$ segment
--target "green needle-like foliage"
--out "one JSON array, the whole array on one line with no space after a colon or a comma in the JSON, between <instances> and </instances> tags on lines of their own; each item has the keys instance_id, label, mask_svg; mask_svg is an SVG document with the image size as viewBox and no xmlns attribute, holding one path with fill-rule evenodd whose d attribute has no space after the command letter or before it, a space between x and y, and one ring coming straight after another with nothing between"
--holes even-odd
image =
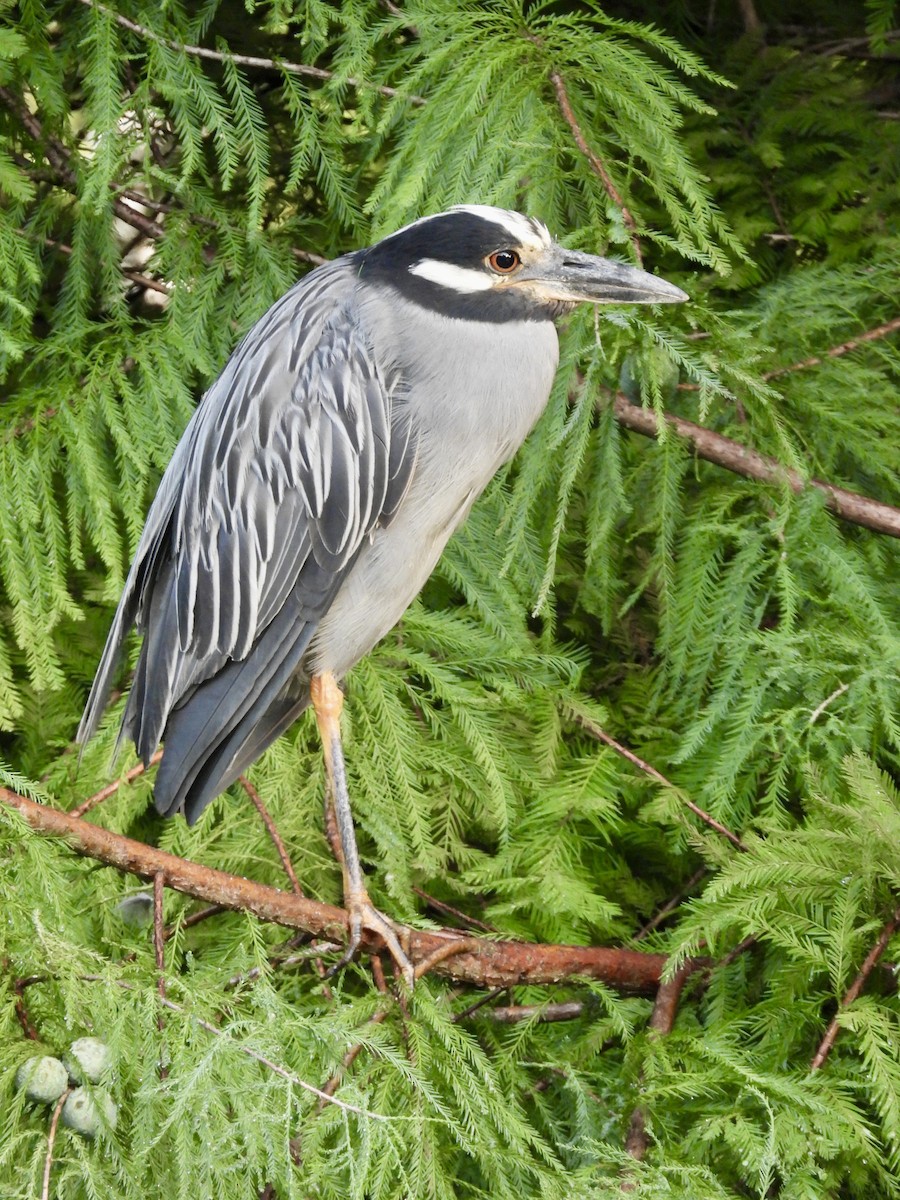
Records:
<instances>
[{"instance_id":1,"label":"green needle-like foliage","mask_svg":"<svg viewBox=\"0 0 900 1200\"><path fill-rule=\"evenodd\" d=\"M666 978L700 955L670 1021L649 1023L653 1000L592 981L516 985L500 995L426 975L407 999L379 989L367 957L325 981L334 954L238 911L199 917L202 905L168 889L162 989L146 885L36 835L0 803L4 867L0 929L0 1193L11 1198L483 1200L636 1196L649 1200L880 1200L900 1195L900 1015L894 966L900 949L900 557L896 538L837 518L821 489L747 478L699 455L661 416L672 413L811 479L899 505L900 135L894 4L612 4L269 1L23 0L0 9L0 786L69 809L135 765L130 749L110 768L123 699L118 693L98 737L79 755L73 736L150 499L193 408L248 327L311 266L454 203L494 203L538 214L573 247L635 261L686 288L692 303L674 309L577 311L562 329L562 366L546 413L513 465L489 487L404 621L348 676L344 739L360 843L374 902L397 919L426 928L467 917L480 936L649 950L669 957ZM232 787L192 829L151 812L152 769L118 788L88 819L178 855L277 887L288 886L279 852L244 790ZM324 766L308 714L250 770L307 896L339 904L342 879L323 832ZM14 1084L19 1064L90 1034L110 1046L116 1119L90 1140L61 1125ZM660 414L658 439L639 437L616 418L623 399Z\"/></svg>"}]
</instances>

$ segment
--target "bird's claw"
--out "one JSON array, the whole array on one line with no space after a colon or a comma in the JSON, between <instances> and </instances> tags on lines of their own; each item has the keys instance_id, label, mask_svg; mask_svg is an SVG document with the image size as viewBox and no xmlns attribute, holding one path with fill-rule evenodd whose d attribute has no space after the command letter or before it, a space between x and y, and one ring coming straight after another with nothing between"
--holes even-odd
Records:
<instances>
[{"instance_id":1,"label":"bird's claw","mask_svg":"<svg viewBox=\"0 0 900 1200\"><path fill-rule=\"evenodd\" d=\"M382 939L396 966L410 990L414 987L415 973L413 964L400 942L404 929L395 923L373 906L366 893L360 897L348 897L346 901L349 917L349 940L344 953L335 965L327 972L328 976L335 974L351 961L359 947L364 931L375 934Z\"/></svg>"}]
</instances>

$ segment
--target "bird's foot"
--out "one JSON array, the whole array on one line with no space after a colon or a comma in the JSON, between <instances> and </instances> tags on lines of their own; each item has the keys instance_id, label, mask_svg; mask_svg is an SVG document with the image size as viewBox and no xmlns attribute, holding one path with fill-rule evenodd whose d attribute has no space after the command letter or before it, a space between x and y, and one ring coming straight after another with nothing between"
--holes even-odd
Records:
<instances>
[{"instance_id":1,"label":"bird's foot","mask_svg":"<svg viewBox=\"0 0 900 1200\"><path fill-rule=\"evenodd\" d=\"M373 906L365 890L360 893L347 895L345 901L349 914L349 940L345 951L341 958L327 974L334 974L351 961L359 947L364 931L375 934L382 939L396 966L409 988L413 989L415 978L414 966L401 942L406 933L405 927L394 922Z\"/></svg>"}]
</instances>

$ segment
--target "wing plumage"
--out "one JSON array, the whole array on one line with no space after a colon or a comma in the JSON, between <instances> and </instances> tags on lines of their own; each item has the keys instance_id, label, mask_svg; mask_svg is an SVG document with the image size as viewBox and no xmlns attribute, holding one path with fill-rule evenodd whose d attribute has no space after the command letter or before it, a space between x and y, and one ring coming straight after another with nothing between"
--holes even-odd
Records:
<instances>
[{"instance_id":1,"label":"wing plumage","mask_svg":"<svg viewBox=\"0 0 900 1200\"><path fill-rule=\"evenodd\" d=\"M183 807L191 819L281 732L305 704L291 682L319 622L368 535L380 524L387 524L405 494L416 457L404 391L395 366L379 359L360 322L351 261L341 260L312 274L285 295L247 335L201 403L176 450L153 503L78 732L84 742L96 731L127 634L133 624L145 635L119 738L130 736L146 762L163 739L166 748L155 788L157 808L170 813Z\"/></svg>"}]
</instances>

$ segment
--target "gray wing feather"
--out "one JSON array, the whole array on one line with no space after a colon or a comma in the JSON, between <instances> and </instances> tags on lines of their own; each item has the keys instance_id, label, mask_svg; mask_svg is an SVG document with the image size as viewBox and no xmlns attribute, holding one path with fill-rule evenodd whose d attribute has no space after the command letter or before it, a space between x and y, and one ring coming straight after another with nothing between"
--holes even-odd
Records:
<instances>
[{"instance_id":1,"label":"gray wing feather","mask_svg":"<svg viewBox=\"0 0 900 1200\"><path fill-rule=\"evenodd\" d=\"M284 728L284 714L303 702L282 696L319 621L370 531L390 520L407 489L416 458L403 389L392 364L379 360L358 321L352 268L345 260L315 272L281 299L247 335L199 406L175 452L152 506L77 735L84 742L96 731L128 631L133 624L145 635L119 738L131 735L145 762L164 738L166 749L157 788L157 803L167 809L182 806L193 783L202 777L204 794L229 774L228 766Z\"/></svg>"}]
</instances>

